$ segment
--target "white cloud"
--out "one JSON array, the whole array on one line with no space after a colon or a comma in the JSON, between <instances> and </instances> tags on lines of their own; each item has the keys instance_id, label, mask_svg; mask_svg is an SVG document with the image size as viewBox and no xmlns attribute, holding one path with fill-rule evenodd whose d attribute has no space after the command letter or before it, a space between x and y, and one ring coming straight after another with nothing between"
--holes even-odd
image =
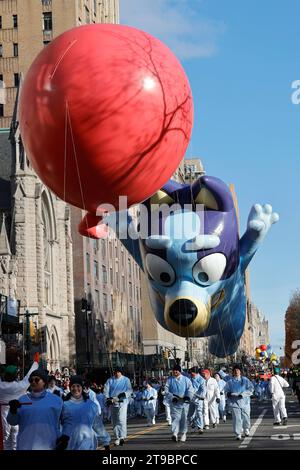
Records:
<instances>
[{"instance_id":1,"label":"white cloud","mask_svg":"<svg viewBox=\"0 0 300 470\"><path fill-rule=\"evenodd\" d=\"M120 0L120 22L143 30L158 38L170 47L177 56L182 59L188 59L213 56L217 52L218 48L217 44L219 36L225 31L225 25L223 22L201 17L201 6L202 0Z\"/></svg>"}]
</instances>

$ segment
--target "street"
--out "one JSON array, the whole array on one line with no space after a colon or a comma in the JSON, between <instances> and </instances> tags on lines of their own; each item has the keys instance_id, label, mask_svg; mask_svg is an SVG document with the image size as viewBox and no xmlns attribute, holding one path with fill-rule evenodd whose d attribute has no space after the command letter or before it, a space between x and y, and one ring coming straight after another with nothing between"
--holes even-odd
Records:
<instances>
[{"instance_id":1,"label":"street","mask_svg":"<svg viewBox=\"0 0 300 470\"><path fill-rule=\"evenodd\" d=\"M236 441L233 435L232 428L232 422L229 416L226 423L220 423L218 427L214 429L210 426L210 429L205 431L203 435L189 432L187 436L187 441L175 443L171 441L171 430L165 421L165 417L162 413L157 420L157 424L151 427L146 427L146 419L128 419L128 437L123 447L112 446L112 451L133 451L138 450L161 451L166 450L171 451L215 450L272 449L276 449L295 450L300 448L300 406L296 398L289 394L287 398L288 426L273 426L273 416L271 403L269 400L258 403L254 400L252 401L251 424L250 436L240 441ZM105 427L112 436L112 432L111 425Z\"/></svg>"}]
</instances>

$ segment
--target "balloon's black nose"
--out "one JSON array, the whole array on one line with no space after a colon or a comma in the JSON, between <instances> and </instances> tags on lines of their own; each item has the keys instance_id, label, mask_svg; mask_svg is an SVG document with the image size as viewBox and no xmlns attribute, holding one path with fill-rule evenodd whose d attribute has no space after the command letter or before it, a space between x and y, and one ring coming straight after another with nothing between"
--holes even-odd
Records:
<instances>
[{"instance_id":1,"label":"balloon's black nose","mask_svg":"<svg viewBox=\"0 0 300 470\"><path fill-rule=\"evenodd\" d=\"M169 311L169 315L171 319L176 323L183 326L187 326L191 324L196 317L198 312L197 306L189 299L177 299L171 306Z\"/></svg>"}]
</instances>

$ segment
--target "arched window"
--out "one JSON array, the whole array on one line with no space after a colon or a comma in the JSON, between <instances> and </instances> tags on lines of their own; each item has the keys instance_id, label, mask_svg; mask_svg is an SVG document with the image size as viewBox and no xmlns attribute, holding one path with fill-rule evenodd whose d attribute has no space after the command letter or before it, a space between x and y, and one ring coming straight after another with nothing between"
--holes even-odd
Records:
<instances>
[{"instance_id":1,"label":"arched window","mask_svg":"<svg viewBox=\"0 0 300 470\"><path fill-rule=\"evenodd\" d=\"M42 213L43 235L43 243L44 265L43 267L44 271L44 304L47 306L52 307L53 303L53 260L52 249L53 245L52 241L53 239L49 212L48 207L44 199L42 202Z\"/></svg>"},{"instance_id":2,"label":"arched window","mask_svg":"<svg viewBox=\"0 0 300 470\"><path fill-rule=\"evenodd\" d=\"M48 352L50 365L51 369L55 370L59 368L59 364L60 350L58 337L57 332L55 327L52 327L50 334L50 339Z\"/></svg>"}]
</instances>

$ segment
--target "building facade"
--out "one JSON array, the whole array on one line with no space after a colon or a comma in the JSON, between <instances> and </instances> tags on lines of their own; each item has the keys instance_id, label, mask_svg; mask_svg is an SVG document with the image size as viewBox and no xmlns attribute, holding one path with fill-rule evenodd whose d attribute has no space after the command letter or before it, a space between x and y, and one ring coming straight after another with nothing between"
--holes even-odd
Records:
<instances>
[{"instance_id":1,"label":"building facade","mask_svg":"<svg viewBox=\"0 0 300 470\"><path fill-rule=\"evenodd\" d=\"M141 301L140 268L118 239L111 233L106 239L94 240L81 236L78 232L78 226L85 213L82 210L72 207L71 211L73 240L74 246L73 254L74 266L74 285L76 320L77 357L79 365L97 368L112 368L116 365L126 366L127 370L133 374L135 369L139 367L143 351L141 331ZM89 314L82 308L82 301L86 297L89 307ZM89 337L89 344L86 342Z\"/></svg>"},{"instance_id":2,"label":"building facade","mask_svg":"<svg viewBox=\"0 0 300 470\"><path fill-rule=\"evenodd\" d=\"M200 159L198 158L192 158L190 159L185 159L184 162L184 179L186 183L190 184L192 183L200 177L205 174L205 171L202 163Z\"/></svg>"},{"instance_id":3,"label":"building facade","mask_svg":"<svg viewBox=\"0 0 300 470\"><path fill-rule=\"evenodd\" d=\"M25 74L36 56L51 40L63 32L75 26L92 23L119 23L119 0L0 0L0 79L1 83L0 104L0 128L9 128L12 118L20 74Z\"/></svg>"},{"instance_id":4,"label":"building facade","mask_svg":"<svg viewBox=\"0 0 300 470\"><path fill-rule=\"evenodd\" d=\"M32 357L33 349L41 351L44 364L51 370L75 363L75 340L74 336L75 322L73 296L72 245L70 227L70 208L55 196L42 184L33 171L26 156L20 137L18 123L14 117L10 132L1 132L0 150L1 162L0 176L1 194L0 206L1 218L0 247L0 292L9 303L18 302L19 311L14 314L24 320L24 327L20 340L8 345L16 349L14 359L22 362L22 354L26 351L28 362ZM25 330L25 319L23 315L27 312L31 313L30 322L35 334L40 336L31 339L29 344L25 345L25 337L31 333ZM5 322L2 322L2 332L4 340L11 336L6 337Z\"/></svg>"},{"instance_id":5,"label":"building facade","mask_svg":"<svg viewBox=\"0 0 300 470\"><path fill-rule=\"evenodd\" d=\"M266 345L270 344L269 325L267 321L261 311L257 308L253 302L250 302L248 307L250 312L250 316L251 322L250 321L251 331L251 341L252 355L256 354L255 353L255 349L261 345L266 343Z\"/></svg>"},{"instance_id":6,"label":"building facade","mask_svg":"<svg viewBox=\"0 0 300 470\"><path fill-rule=\"evenodd\" d=\"M0 180L3 190L0 197L1 212L5 214L5 218L0 220L1 225L0 260L1 267L0 294L20 301L21 316L27 309L37 315L30 317L41 331L43 357L51 369L63 365L73 364L75 360L75 330L73 276L72 241L70 229L70 207L53 195L38 179L31 168L24 151L19 133L17 118L14 108L21 74L25 74L36 56L51 40L72 27L92 23L117 23L119 19L119 0L0 0L0 127L1 131ZM9 145L8 131L11 128Z\"/></svg>"}]
</instances>

